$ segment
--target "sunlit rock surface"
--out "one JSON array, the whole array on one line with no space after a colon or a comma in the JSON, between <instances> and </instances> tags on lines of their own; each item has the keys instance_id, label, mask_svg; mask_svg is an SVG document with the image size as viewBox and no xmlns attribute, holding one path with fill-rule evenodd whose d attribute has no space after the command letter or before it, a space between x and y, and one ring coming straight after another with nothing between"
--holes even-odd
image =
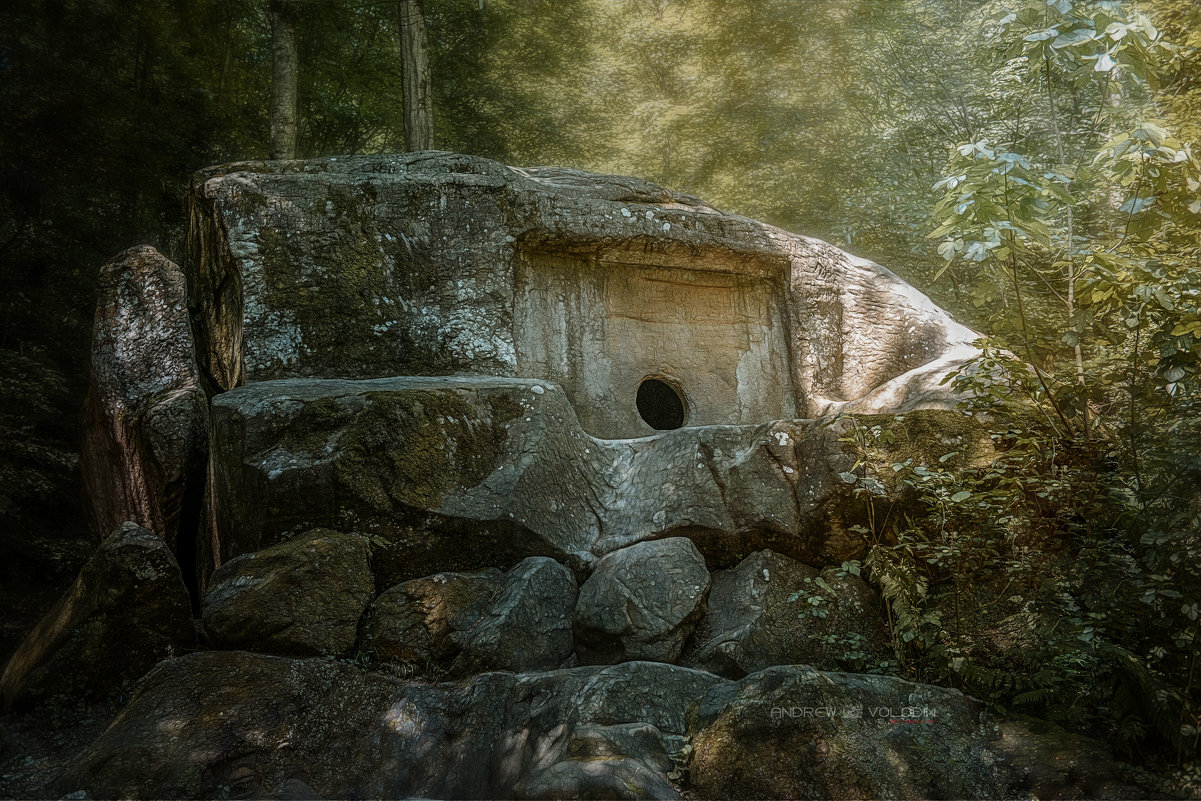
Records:
<instances>
[{"instance_id":1,"label":"sunlit rock surface","mask_svg":"<svg viewBox=\"0 0 1201 801\"><path fill-rule=\"evenodd\" d=\"M716 210L701 201L644 181L556 168L521 169L470 156L426 152L389 156L354 156L296 162L251 162L215 167L198 174L192 189L191 288L201 364L219 389L229 390L247 381L302 377L368 378L465 372L548 379L562 386L588 432L607 439L653 433L636 409L636 390L648 376L666 381L681 395L687 425L746 424L819 414L843 407L866 412L946 405L952 396L936 379L975 353L974 334L888 270L814 239Z\"/></svg>"}]
</instances>

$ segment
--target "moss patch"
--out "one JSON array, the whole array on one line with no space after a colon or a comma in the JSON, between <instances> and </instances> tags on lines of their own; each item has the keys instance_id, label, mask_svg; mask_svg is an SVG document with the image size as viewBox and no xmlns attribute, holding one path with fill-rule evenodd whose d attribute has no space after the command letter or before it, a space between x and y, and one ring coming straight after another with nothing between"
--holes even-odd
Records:
<instances>
[{"instance_id":1,"label":"moss patch","mask_svg":"<svg viewBox=\"0 0 1201 801\"><path fill-rule=\"evenodd\" d=\"M343 457L337 463L337 487L376 513L387 513L400 505L436 511L450 492L476 486L493 470L504 435L503 425L462 395L452 391L411 391L368 394L369 403L342 436Z\"/></svg>"},{"instance_id":2,"label":"moss patch","mask_svg":"<svg viewBox=\"0 0 1201 801\"><path fill-rule=\"evenodd\" d=\"M956 411L934 410L920 410L901 415L880 415L858 416L854 419L860 427L867 430L866 454L872 467L885 474L891 473L890 464L912 460L912 464L933 467L943 464L949 467L967 469L987 466L997 455L988 426L980 420ZM942 462L938 461L947 454L954 454ZM880 434L870 433L878 425Z\"/></svg>"}]
</instances>

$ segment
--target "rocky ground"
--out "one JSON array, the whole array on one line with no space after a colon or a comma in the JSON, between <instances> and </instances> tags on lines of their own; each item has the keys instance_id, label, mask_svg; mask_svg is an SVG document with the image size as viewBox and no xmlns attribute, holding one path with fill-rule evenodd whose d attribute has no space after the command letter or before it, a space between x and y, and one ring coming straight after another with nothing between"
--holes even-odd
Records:
<instances>
[{"instance_id":1,"label":"rocky ground","mask_svg":"<svg viewBox=\"0 0 1201 801\"><path fill-rule=\"evenodd\" d=\"M215 572L203 602L198 643L182 574L162 540L130 523L109 537L62 600L17 653L3 676L4 700L18 712L5 718L4 788L13 797L521 798L940 797L1149 797L1163 792L1152 778L1114 761L1104 745L1031 719L997 716L960 692L889 677L889 641L871 589L853 574L813 568L771 551L755 552L732 568L711 573L690 539L670 538L634 544L598 560L583 578L550 557L528 557L507 571L434 574L376 591L366 539L323 528L230 561ZM826 615L804 614L822 596Z\"/></svg>"}]
</instances>

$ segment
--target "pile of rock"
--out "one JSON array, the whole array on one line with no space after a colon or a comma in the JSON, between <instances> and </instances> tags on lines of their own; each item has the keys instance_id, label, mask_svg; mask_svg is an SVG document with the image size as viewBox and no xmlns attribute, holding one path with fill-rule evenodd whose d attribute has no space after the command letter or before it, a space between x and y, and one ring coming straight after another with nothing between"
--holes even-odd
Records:
<instances>
[{"instance_id":1,"label":"pile of rock","mask_svg":"<svg viewBox=\"0 0 1201 801\"><path fill-rule=\"evenodd\" d=\"M862 579L830 569L823 572L771 551L756 552L733 568L711 575L693 541L680 537L641 542L597 559L581 585L569 569L550 557L527 557L506 573L494 568L476 572L445 572L396 584L374 597L367 542L361 536L317 529L275 546L231 560L215 572L203 604L203 631L211 647L287 655L360 656L372 664L391 664L406 672L442 678L499 670L520 672L641 660L681 664L734 678L777 664L808 664L826 668L888 665L889 645L877 598ZM820 599L820 614L809 613L812 598ZM835 647L841 640L855 645L844 653Z\"/></svg>"},{"instance_id":2,"label":"pile of rock","mask_svg":"<svg viewBox=\"0 0 1201 801\"><path fill-rule=\"evenodd\" d=\"M75 688L48 687L47 678L87 675L109 689L151 667L133 699L105 734L79 755L55 786L62 792L85 790L92 797L381 797L642 798L811 797L994 797L1020 795L1146 795L1100 745L1038 722L995 717L962 693L885 676L816 670L848 657L830 648L830 633L855 632L876 659L888 648L872 589L845 570L818 570L767 550L754 553L732 568L710 574L692 541L679 537L639 543L599 559L580 585L570 569L548 557L528 557L506 572L441 573L374 592L370 546L360 535L317 529L221 566L203 599L202 638L210 650L195 651L183 580L161 540L130 524L109 538L46 627L59 633L31 639L5 676L5 691L75 693ZM137 575L106 577L112 586L141 587L136 594L94 592L95 576L118 562ZM96 659L106 659L107 673L91 669Z\"/></svg>"}]
</instances>

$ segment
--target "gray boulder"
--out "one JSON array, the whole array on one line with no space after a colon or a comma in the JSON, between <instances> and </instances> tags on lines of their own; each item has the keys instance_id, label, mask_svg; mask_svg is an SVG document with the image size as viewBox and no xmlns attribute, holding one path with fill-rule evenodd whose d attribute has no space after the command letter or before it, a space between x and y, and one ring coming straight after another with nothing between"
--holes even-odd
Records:
<instances>
[{"instance_id":1,"label":"gray boulder","mask_svg":"<svg viewBox=\"0 0 1201 801\"><path fill-rule=\"evenodd\" d=\"M130 520L163 537L184 565L189 582L194 580L198 525L207 463L208 435L207 403L195 357L187 300L186 281L182 269L149 246L128 249L101 268L91 354L91 382L85 406L82 470L97 538L108 535ZM181 516L191 528L180 533Z\"/></svg>"},{"instance_id":2,"label":"gray boulder","mask_svg":"<svg viewBox=\"0 0 1201 801\"><path fill-rule=\"evenodd\" d=\"M108 536L81 570L74 583L26 637L8 663L0 680L0 695L5 709L51 698L98 700L128 687L154 664L195 647L196 641L189 598L177 563L163 539L133 523L125 523Z\"/></svg>"},{"instance_id":3,"label":"gray boulder","mask_svg":"<svg viewBox=\"0 0 1201 801\"><path fill-rule=\"evenodd\" d=\"M570 765L534 780L557 763L588 761L577 744L601 726L639 722L639 716L681 719L717 677L704 675L705 681L671 680L668 665L654 665L636 676L642 681L603 681L603 675L626 667L586 667L530 674L486 673L456 683L403 682L381 671L361 669L336 659L296 659L234 651L213 651L166 662L150 674L121 716L74 761L57 785L66 791L84 789L94 798L217 797L233 773L250 773L250 789L279 787L302 768L305 786L325 798L513 798L521 785L530 795L612 786L572 774ZM648 793L637 797L668 797L662 744L633 725L628 735L612 734L625 753L611 757L609 774L632 777ZM599 702L597 694L614 694L608 703ZM646 679L659 679L648 696ZM696 673L673 667L679 676Z\"/></svg>"},{"instance_id":4,"label":"gray boulder","mask_svg":"<svg viewBox=\"0 0 1201 801\"><path fill-rule=\"evenodd\" d=\"M203 604L203 626L209 641L216 646L295 655L323 654L338 655L348 652L355 642L359 620L375 593L366 543L361 537L324 529L316 529L291 540L232 560L215 570Z\"/></svg>"},{"instance_id":5,"label":"gray boulder","mask_svg":"<svg viewBox=\"0 0 1201 801\"><path fill-rule=\"evenodd\" d=\"M604 554L675 531L686 533L707 557L731 565L754 550L767 548L811 564L837 564L866 554L867 542L854 526L866 523L866 503L841 476L856 465L852 418L777 421L766 425L690 427L633 440L598 440L583 431L563 390L550 382L473 376L417 377L357 381L297 379L254 383L217 396L213 402L212 512L219 555L224 562L315 526L366 532L389 547L373 550L372 564L381 588L440 572L481 570L536 555L556 558L578 573ZM895 432L896 445L872 451L882 462L867 467L888 482L893 460L932 464L951 449L962 453L956 466L986 466L996 453L984 427L958 412L919 411L900 417L870 420Z\"/></svg>"},{"instance_id":6,"label":"gray boulder","mask_svg":"<svg viewBox=\"0 0 1201 801\"><path fill-rule=\"evenodd\" d=\"M477 573L443 573L402 583L383 592L372 602L363 620L361 649L372 661L393 663L426 673L445 671L459 652L457 636L473 628L501 589L505 576L499 569L491 568Z\"/></svg>"},{"instance_id":7,"label":"gray boulder","mask_svg":"<svg viewBox=\"0 0 1201 801\"><path fill-rule=\"evenodd\" d=\"M690 788L698 799L755 798L1142 798L1150 794L1133 769L1114 762L1102 744L1043 723L1041 732L1019 718L997 718L987 713L983 704L954 690L913 683L891 677L819 672L806 666L781 666L751 674L740 681L714 685L697 707L691 722L694 755L690 764ZM1038 751L1037 763L1057 768L1031 771L1030 754Z\"/></svg>"},{"instance_id":8,"label":"gray boulder","mask_svg":"<svg viewBox=\"0 0 1201 801\"><path fill-rule=\"evenodd\" d=\"M696 621L704 612L710 577L703 557L688 538L677 537L640 543L607 555L597 562L591 575L581 587L575 614L575 631L580 662L585 664L612 663L629 660L674 661L679 655Z\"/></svg>"},{"instance_id":9,"label":"gray boulder","mask_svg":"<svg viewBox=\"0 0 1201 801\"><path fill-rule=\"evenodd\" d=\"M205 372L225 391L248 381L330 376L357 378L468 373L542 378L562 385L590 433L611 439L654 433L634 408L640 380L668 367L686 395L692 425L753 424L844 409L898 411L953 402L952 393L938 379L978 352L971 343L979 337L885 268L822 242L718 210L689 196L637 179L549 167L517 168L461 154L423 152L396 155L344 156L300 162L241 162L197 173L191 189L191 293L201 334L198 346Z\"/></svg>"},{"instance_id":10,"label":"gray boulder","mask_svg":"<svg viewBox=\"0 0 1201 801\"><path fill-rule=\"evenodd\" d=\"M487 607L476 624L466 631L453 635L461 650L452 667L453 672L461 674L498 670L524 671L547 670L562 666L573 654L572 622L578 591L574 577L566 567L548 557L528 557L506 574L499 594Z\"/></svg>"},{"instance_id":11,"label":"gray boulder","mask_svg":"<svg viewBox=\"0 0 1201 801\"><path fill-rule=\"evenodd\" d=\"M732 569L714 573L705 616L700 621L681 663L735 679L773 665L806 664L829 670L856 670L877 669L892 656L886 627L879 609L879 599L861 578L831 567L821 571L766 549L752 554Z\"/></svg>"},{"instance_id":12,"label":"gray boulder","mask_svg":"<svg viewBox=\"0 0 1201 801\"><path fill-rule=\"evenodd\" d=\"M198 653L164 662L150 673L120 716L74 760L54 789L101 798L217 797L237 778L257 795L301 781L304 793L327 798L505 798L586 797L673 798L680 788L691 798L968 798L1147 797L1157 793L1095 742L1025 718L998 718L959 692L877 676L821 672L805 667L773 667L737 682L664 664L638 663L524 674L486 673L453 683L410 682L334 659L294 659L235 651ZM688 733L694 750L686 781L677 789L663 768L688 752L675 733Z\"/></svg>"},{"instance_id":13,"label":"gray boulder","mask_svg":"<svg viewBox=\"0 0 1201 801\"><path fill-rule=\"evenodd\" d=\"M637 759L617 756L585 759L567 759L553 765L518 783L514 788L513 797L517 799L544 799L548 801L559 799L595 799L599 801L618 799L637 801L644 799L681 799L681 795L663 774Z\"/></svg>"}]
</instances>

